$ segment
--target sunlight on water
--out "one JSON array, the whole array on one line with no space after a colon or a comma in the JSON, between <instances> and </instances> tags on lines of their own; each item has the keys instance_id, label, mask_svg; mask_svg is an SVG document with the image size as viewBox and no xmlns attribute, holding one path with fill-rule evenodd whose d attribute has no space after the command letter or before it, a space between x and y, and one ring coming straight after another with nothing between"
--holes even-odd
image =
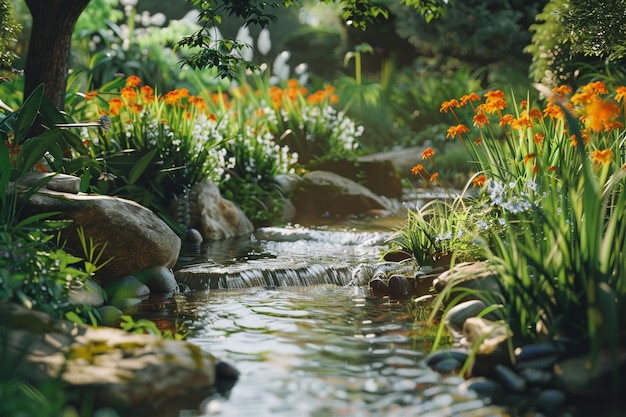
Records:
<instances>
[{"instance_id":1,"label":"sunlight on water","mask_svg":"<svg viewBox=\"0 0 626 417\"><path fill-rule=\"evenodd\" d=\"M457 378L443 378L421 363L431 346L424 323L415 321L415 313L405 304L370 298L363 287L326 286L268 289L260 288L234 291L220 290L185 294L178 301L188 313L189 340L203 349L236 366L241 373L239 380L227 395L216 394L205 401L201 415L218 414L225 417L362 416L477 416L502 415L497 408L488 407L482 401L458 394L456 387L461 381Z\"/></svg>"}]
</instances>

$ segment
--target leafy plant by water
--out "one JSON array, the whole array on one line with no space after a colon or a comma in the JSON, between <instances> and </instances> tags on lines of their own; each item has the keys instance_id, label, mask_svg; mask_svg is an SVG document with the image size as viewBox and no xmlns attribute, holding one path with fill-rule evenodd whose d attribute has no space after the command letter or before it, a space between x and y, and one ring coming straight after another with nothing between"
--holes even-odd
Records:
<instances>
[{"instance_id":1,"label":"leafy plant by water","mask_svg":"<svg viewBox=\"0 0 626 417\"><path fill-rule=\"evenodd\" d=\"M591 82L572 95L572 90L564 86L545 92L549 99L542 109L531 104L529 99L519 103L507 100L501 91L487 92L483 98L473 94L445 102L441 109L454 115L463 108L471 107L476 133L461 122L449 128L448 135L461 140L475 159L484 177L483 191L489 196L489 203L506 223L504 233L492 233L492 244L487 245L489 259L499 276L503 292L506 321L516 336L532 340L544 335L571 338L579 350L590 353L591 360L596 360L602 350L607 349L615 355L624 342L624 303L626 299L626 217L625 172L623 167L624 127L622 119L626 87L618 87L612 92L601 82Z\"/></svg>"}]
</instances>

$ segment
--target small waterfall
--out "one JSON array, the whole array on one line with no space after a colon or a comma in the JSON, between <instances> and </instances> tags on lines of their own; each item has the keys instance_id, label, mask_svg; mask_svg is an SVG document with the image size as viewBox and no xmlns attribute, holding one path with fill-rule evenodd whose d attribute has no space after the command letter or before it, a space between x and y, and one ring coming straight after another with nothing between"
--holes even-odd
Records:
<instances>
[{"instance_id":1,"label":"small waterfall","mask_svg":"<svg viewBox=\"0 0 626 417\"><path fill-rule=\"evenodd\" d=\"M262 261L252 261L238 264L227 267L206 265L206 264L185 267L175 272L177 281L190 290L195 291L210 289L238 289L256 287L304 286L329 284L343 286L352 282L353 274L353 267L347 264L322 265L318 264L307 264L303 263L291 265L287 262L273 259L266 259Z\"/></svg>"}]
</instances>

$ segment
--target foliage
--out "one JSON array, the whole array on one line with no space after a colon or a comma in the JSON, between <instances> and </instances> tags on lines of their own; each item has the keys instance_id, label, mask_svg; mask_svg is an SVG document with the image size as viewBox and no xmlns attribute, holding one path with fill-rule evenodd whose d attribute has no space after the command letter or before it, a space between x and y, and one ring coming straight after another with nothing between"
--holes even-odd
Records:
<instances>
[{"instance_id":1,"label":"foliage","mask_svg":"<svg viewBox=\"0 0 626 417\"><path fill-rule=\"evenodd\" d=\"M223 15L231 15L243 19L243 26L258 25L263 28L269 23L275 21L275 15L267 10L294 5L294 0L251 1L243 2L232 0L192 0L193 5L199 10L202 27L191 35L184 37L177 43L177 47L188 48L194 50L190 56L184 59L185 63L195 69L202 68L216 68L221 77L236 78L240 65L251 69L253 65L242 57L242 51L247 45L242 42L230 39L216 39L211 31L214 26L221 23ZM373 23L378 16L388 17L388 10L372 0L338 0L343 9L342 18L357 28L365 29L368 23ZM448 5L446 0L403 0L403 2L412 8L420 11L427 20L443 15ZM335 0L325 0L326 4Z\"/></svg>"},{"instance_id":2,"label":"foliage","mask_svg":"<svg viewBox=\"0 0 626 417\"><path fill-rule=\"evenodd\" d=\"M593 361L604 348L615 354L623 338L624 302L626 298L626 262L623 255L626 249L626 227L623 158L624 141L623 106L626 88L621 86L611 93L601 81L588 83L572 96L570 87L562 86L543 93L550 98L541 110L530 98L519 103L507 99L502 91L489 91L482 97L472 94L445 102L440 109L456 117L461 108L471 108L476 133L460 123L449 128L448 137L461 139L482 171L481 182L494 212L505 221L505 232L493 234L488 257L500 277L507 323L517 337L533 339L544 333L553 336L566 336L575 342L578 349L589 352Z\"/></svg>"},{"instance_id":3,"label":"foliage","mask_svg":"<svg viewBox=\"0 0 626 417\"><path fill-rule=\"evenodd\" d=\"M605 2L594 0L551 0L537 17L536 23L531 26L532 43L524 50L532 55L531 76L534 80L543 83L551 88L561 84L571 84L581 75L585 74L590 69L594 72L597 67L606 65L610 67L619 66L626 52L624 46L625 6L623 2Z\"/></svg>"},{"instance_id":4,"label":"foliage","mask_svg":"<svg viewBox=\"0 0 626 417\"><path fill-rule=\"evenodd\" d=\"M10 66L17 57L15 53L11 48L12 44L16 41L18 31L20 30L20 26L14 21L12 14L13 10L11 2L7 0L2 0L0 3L0 68L5 68Z\"/></svg>"},{"instance_id":5,"label":"foliage","mask_svg":"<svg viewBox=\"0 0 626 417\"><path fill-rule=\"evenodd\" d=\"M88 274L80 268L82 259L72 256L54 245L52 240L56 232L66 226L66 222L49 220L56 213L47 213L23 217L22 212L23 201L29 198L52 177L45 178L30 188L20 187L13 182L36 168L44 169L61 168L58 162L62 157L65 137L75 142L75 137L59 129L52 129L33 137L28 137L27 132L43 108L43 86L34 91L18 110L9 114L0 121L0 204L0 300L20 303L26 307L40 310L60 318L71 309L67 296L69 291L83 286Z\"/></svg>"},{"instance_id":6,"label":"foliage","mask_svg":"<svg viewBox=\"0 0 626 417\"><path fill-rule=\"evenodd\" d=\"M462 2L455 2L436 23L425 25L420 22L420 18L410 11L408 6L395 3L390 7L397 19L396 31L414 46L418 56L423 56L448 60L452 58L473 69L507 61L507 66L525 64L526 59L521 51L530 41L530 36L527 30L546 0L537 0L530 2L522 0L472 0Z\"/></svg>"}]
</instances>

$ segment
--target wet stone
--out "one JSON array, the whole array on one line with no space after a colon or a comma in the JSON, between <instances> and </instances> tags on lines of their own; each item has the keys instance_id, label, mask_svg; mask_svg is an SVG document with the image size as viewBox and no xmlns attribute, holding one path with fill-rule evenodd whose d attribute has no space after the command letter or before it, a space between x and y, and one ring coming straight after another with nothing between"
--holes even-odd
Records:
<instances>
[{"instance_id":1,"label":"wet stone","mask_svg":"<svg viewBox=\"0 0 626 417\"><path fill-rule=\"evenodd\" d=\"M440 361L433 365L433 369L438 372L445 375L453 373L461 369L464 363L454 358L448 358Z\"/></svg>"},{"instance_id":2,"label":"wet stone","mask_svg":"<svg viewBox=\"0 0 626 417\"><path fill-rule=\"evenodd\" d=\"M450 330L458 333L462 333L464 324L467 319L471 317L475 317L486 308L485 303L479 300L472 300L460 303L450 309L446 316L446 323Z\"/></svg>"},{"instance_id":3,"label":"wet stone","mask_svg":"<svg viewBox=\"0 0 626 417\"><path fill-rule=\"evenodd\" d=\"M389 288L387 284L383 280L379 278L375 278L369 282L370 294L374 297L381 297L389 295Z\"/></svg>"},{"instance_id":4,"label":"wet stone","mask_svg":"<svg viewBox=\"0 0 626 417\"><path fill-rule=\"evenodd\" d=\"M519 369L525 368L542 369L546 369L550 368L560 359L562 348L552 343L540 343L538 344L527 345L516 349L515 355L517 367Z\"/></svg>"},{"instance_id":5,"label":"wet stone","mask_svg":"<svg viewBox=\"0 0 626 417\"><path fill-rule=\"evenodd\" d=\"M511 369L503 365L499 364L495 366L494 370L497 380L502 384L504 388L512 392L516 393L520 393L525 391L527 385L526 380L519 375Z\"/></svg>"},{"instance_id":6,"label":"wet stone","mask_svg":"<svg viewBox=\"0 0 626 417\"><path fill-rule=\"evenodd\" d=\"M473 391L482 396L485 396L491 398L496 398L500 397L503 393L503 389L501 384L494 380L482 377L474 377L469 379L462 383L459 387L459 391L463 393L469 391Z\"/></svg>"},{"instance_id":7,"label":"wet stone","mask_svg":"<svg viewBox=\"0 0 626 417\"><path fill-rule=\"evenodd\" d=\"M453 359L461 363L465 362L469 356L468 352L463 349L447 349L434 352L427 356L425 360L426 365L434 369L435 365L440 362L447 359Z\"/></svg>"},{"instance_id":8,"label":"wet stone","mask_svg":"<svg viewBox=\"0 0 626 417\"><path fill-rule=\"evenodd\" d=\"M557 413L564 407L567 397L565 393L559 390L555 389L547 389L540 392L535 399L535 405L538 411L548 414L552 415Z\"/></svg>"},{"instance_id":9,"label":"wet stone","mask_svg":"<svg viewBox=\"0 0 626 417\"><path fill-rule=\"evenodd\" d=\"M419 297L417 297L414 301L415 305L419 307L427 308L431 305L435 298L435 296L431 295L423 295Z\"/></svg>"},{"instance_id":10,"label":"wet stone","mask_svg":"<svg viewBox=\"0 0 626 417\"><path fill-rule=\"evenodd\" d=\"M389 288L389 296L395 298L401 298L408 297L411 293L412 286L406 277L399 275L394 275L389 278L388 284Z\"/></svg>"},{"instance_id":11,"label":"wet stone","mask_svg":"<svg viewBox=\"0 0 626 417\"><path fill-rule=\"evenodd\" d=\"M544 386L548 385L552 382L553 378L552 372L544 370L531 368L524 368L518 370L518 374L527 381L529 385L534 386Z\"/></svg>"}]
</instances>

